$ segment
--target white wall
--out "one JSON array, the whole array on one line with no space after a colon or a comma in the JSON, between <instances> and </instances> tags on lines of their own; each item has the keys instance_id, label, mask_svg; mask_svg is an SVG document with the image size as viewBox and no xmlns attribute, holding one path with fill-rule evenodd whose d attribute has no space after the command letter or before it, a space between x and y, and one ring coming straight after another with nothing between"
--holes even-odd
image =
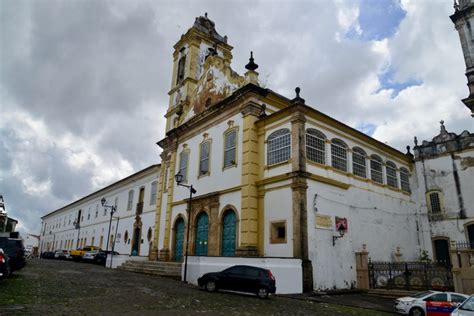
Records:
<instances>
[{"instance_id":1,"label":"white wall","mask_svg":"<svg viewBox=\"0 0 474 316\"><path fill-rule=\"evenodd\" d=\"M293 257L293 238L292 195L291 188L282 188L271 191L265 193L264 202L264 256L287 257ZM270 230L272 222L282 221L286 219L286 227L287 243L270 243Z\"/></svg>"},{"instance_id":2,"label":"white wall","mask_svg":"<svg viewBox=\"0 0 474 316\"><path fill-rule=\"evenodd\" d=\"M212 257L188 256L187 279L189 283L197 285L197 279L204 274L210 272L218 272L235 265L249 265L269 269L275 277L276 281L276 294L289 294L302 293L302 276L301 259L271 258L254 258L232 257ZM184 278L184 262L182 268L182 278Z\"/></svg>"}]
</instances>

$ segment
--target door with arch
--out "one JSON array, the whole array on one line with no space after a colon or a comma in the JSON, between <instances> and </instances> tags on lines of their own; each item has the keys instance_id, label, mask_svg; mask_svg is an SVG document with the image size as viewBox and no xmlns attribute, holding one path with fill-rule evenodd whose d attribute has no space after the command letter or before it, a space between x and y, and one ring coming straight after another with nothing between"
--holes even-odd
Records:
<instances>
[{"instance_id":1,"label":"door with arch","mask_svg":"<svg viewBox=\"0 0 474 316\"><path fill-rule=\"evenodd\" d=\"M449 246L449 243L447 239L435 239L434 241L435 255L435 259L437 262L450 264Z\"/></svg>"},{"instance_id":2,"label":"door with arch","mask_svg":"<svg viewBox=\"0 0 474 316\"><path fill-rule=\"evenodd\" d=\"M140 246L141 238L141 231L140 227L136 227L134 230L134 234L132 248L132 255L139 255Z\"/></svg>"},{"instance_id":3,"label":"door with arch","mask_svg":"<svg viewBox=\"0 0 474 316\"><path fill-rule=\"evenodd\" d=\"M203 212L198 215L196 222L195 255L198 256L207 256L208 252L208 215L204 212Z\"/></svg>"},{"instance_id":4,"label":"door with arch","mask_svg":"<svg viewBox=\"0 0 474 316\"><path fill-rule=\"evenodd\" d=\"M236 240L236 216L234 211L229 209L224 212L222 223L222 239L221 243L222 247L221 252L222 256L235 256Z\"/></svg>"},{"instance_id":5,"label":"door with arch","mask_svg":"<svg viewBox=\"0 0 474 316\"><path fill-rule=\"evenodd\" d=\"M185 224L183 218L180 218L176 221L175 226L175 235L174 256L174 260L177 261L182 261L183 257L183 250L184 238Z\"/></svg>"}]
</instances>

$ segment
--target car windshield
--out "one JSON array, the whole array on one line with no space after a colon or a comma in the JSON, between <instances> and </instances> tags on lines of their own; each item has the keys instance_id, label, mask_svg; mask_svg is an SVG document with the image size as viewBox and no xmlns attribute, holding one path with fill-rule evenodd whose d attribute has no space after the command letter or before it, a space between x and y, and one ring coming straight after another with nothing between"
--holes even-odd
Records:
<instances>
[{"instance_id":1,"label":"car windshield","mask_svg":"<svg viewBox=\"0 0 474 316\"><path fill-rule=\"evenodd\" d=\"M416 298L421 298L433 293L432 291L424 291L426 292L421 292L411 296L411 297Z\"/></svg>"},{"instance_id":2,"label":"car windshield","mask_svg":"<svg viewBox=\"0 0 474 316\"><path fill-rule=\"evenodd\" d=\"M474 311L474 297L472 296L462 303L462 305L458 308L461 310L463 310Z\"/></svg>"}]
</instances>

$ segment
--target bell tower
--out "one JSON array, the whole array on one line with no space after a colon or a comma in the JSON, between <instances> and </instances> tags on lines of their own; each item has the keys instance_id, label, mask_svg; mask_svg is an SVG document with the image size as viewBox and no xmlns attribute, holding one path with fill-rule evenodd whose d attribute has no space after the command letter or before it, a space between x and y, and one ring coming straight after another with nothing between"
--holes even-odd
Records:
<instances>
[{"instance_id":1,"label":"bell tower","mask_svg":"<svg viewBox=\"0 0 474 316\"><path fill-rule=\"evenodd\" d=\"M166 115L166 133L178 125L182 114L188 112L196 90L196 86L203 72L203 64L207 57L212 56L218 56L223 59L226 64L230 65L232 58L231 52L233 47L227 44L227 36L223 37L217 33L214 22L208 18L207 13L203 16L197 17L193 25L180 39L174 46L173 61L173 70L171 82L171 88L169 92L169 106Z\"/></svg>"},{"instance_id":2,"label":"bell tower","mask_svg":"<svg viewBox=\"0 0 474 316\"><path fill-rule=\"evenodd\" d=\"M474 29L474 0L454 0L454 5L455 13L449 17L455 25L455 27L459 34L466 66L466 76L468 80L469 96L461 101L471 110L471 116L474 117Z\"/></svg>"}]
</instances>

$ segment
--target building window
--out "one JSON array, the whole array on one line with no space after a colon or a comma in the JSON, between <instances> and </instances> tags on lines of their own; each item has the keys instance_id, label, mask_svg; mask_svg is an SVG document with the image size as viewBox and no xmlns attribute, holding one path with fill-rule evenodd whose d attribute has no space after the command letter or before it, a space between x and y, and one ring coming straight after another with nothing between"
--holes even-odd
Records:
<instances>
[{"instance_id":1,"label":"building window","mask_svg":"<svg viewBox=\"0 0 474 316\"><path fill-rule=\"evenodd\" d=\"M91 210L89 207L88 213L87 220L90 220L91 214Z\"/></svg>"},{"instance_id":2,"label":"building window","mask_svg":"<svg viewBox=\"0 0 474 316\"><path fill-rule=\"evenodd\" d=\"M287 237L286 239L287 234L286 225L286 221L278 221L276 222L271 222L270 225L271 225L270 230L270 243L286 243L287 241Z\"/></svg>"},{"instance_id":3,"label":"building window","mask_svg":"<svg viewBox=\"0 0 474 316\"><path fill-rule=\"evenodd\" d=\"M150 226L147 233L147 238L148 242L150 242L152 238L152 229Z\"/></svg>"},{"instance_id":4,"label":"building window","mask_svg":"<svg viewBox=\"0 0 474 316\"><path fill-rule=\"evenodd\" d=\"M130 190L128 194L128 196L127 211L128 211L132 210L133 204L134 191L132 190Z\"/></svg>"},{"instance_id":5,"label":"building window","mask_svg":"<svg viewBox=\"0 0 474 316\"><path fill-rule=\"evenodd\" d=\"M236 160L237 138L237 131L238 130L234 129L225 133L224 138L224 168L230 167L236 165Z\"/></svg>"},{"instance_id":6,"label":"building window","mask_svg":"<svg viewBox=\"0 0 474 316\"><path fill-rule=\"evenodd\" d=\"M185 70L186 56L182 56L179 60L178 65L177 76L177 80L176 84L177 84L181 83L184 79L185 75Z\"/></svg>"},{"instance_id":7,"label":"building window","mask_svg":"<svg viewBox=\"0 0 474 316\"><path fill-rule=\"evenodd\" d=\"M347 145L341 140L337 139L333 139L331 142L331 153L332 167L339 170L343 171L347 171Z\"/></svg>"},{"instance_id":8,"label":"building window","mask_svg":"<svg viewBox=\"0 0 474 316\"><path fill-rule=\"evenodd\" d=\"M210 141L206 141L200 144L200 153L199 172L199 176L202 176L209 175L210 172L209 167L210 147L211 144Z\"/></svg>"},{"instance_id":9,"label":"building window","mask_svg":"<svg viewBox=\"0 0 474 316\"><path fill-rule=\"evenodd\" d=\"M406 192L410 192L409 175L409 173L407 169L405 168L400 168L400 175L401 189Z\"/></svg>"},{"instance_id":10,"label":"building window","mask_svg":"<svg viewBox=\"0 0 474 316\"><path fill-rule=\"evenodd\" d=\"M433 214L440 214L442 211L443 210L441 197L441 192L439 191L433 191L428 193L429 211Z\"/></svg>"},{"instance_id":11,"label":"building window","mask_svg":"<svg viewBox=\"0 0 474 316\"><path fill-rule=\"evenodd\" d=\"M326 136L322 133L314 129L307 129L306 134L306 151L307 159L316 163L325 164L325 156L326 152L325 149L326 141Z\"/></svg>"},{"instance_id":12,"label":"building window","mask_svg":"<svg viewBox=\"0 0 474 316\"><path fill-rule=\"evenodd\" d=\"M387 185L394 188L398 188L398 180L397 175L396 166L393 162L389 161L386 164L386 171Z\"/></svg>"},{"instance_id":13,"label":"building window","mask_svg":"<svg viewBox=\"0 0 474 316\"><path fill-rule=\"evenodd\" d=\"M267 164L271 165L287 161L290 159L291 151L291 146L290 133L289 129L281 129L276 131L269 135L267 142Z\"/></svg>"},{"instance_id":14,"label":"building window","mask_svg":"<svg viewBox=\"0 0 474 316\"><path fill-rule=\"evenodd\" d=\"M352 157L353 169L352 167L353 174L360 177L365 178L367 177L366 170L366 161L365 157L367 156L365 152L365 151L358 147L354 147L352 153L353 151Z\"/></svg>"},{"instance_id":15,"label":"building window","mask_svg":"<svg viewBox=\"0 0 474 316\"><path fill-rule=\"evenodd\" d=\"M370 163L371 175L371 179L376 182L379 183L383 184L382 162L382 160L379 156L375 155L373 155L372 154Z\"/></svg>"},{"instance_id":16,"label":"building window","mask_svg":"<svg viewBox=\"0 0 474 316\"><path fill-rule=\"evenodd\" d=\"M190 153L189 150L183 150L180 154L180 158L179 171L180 173L183 177L183 183L187 183L188 175L188 171L187 173L188 167L189 157Z\"/></svg>"},{"instance_id":17,"label":"building window","mask_svg":"<svg viewBox=\"0 0 474 316\"><path fill-rule=\"evenodd\" d=\"M157 194L157 181L154 181L153 183L152 181L151 188L150 205L154 205L156 204Z\"/></svg>"}]
</instances>

